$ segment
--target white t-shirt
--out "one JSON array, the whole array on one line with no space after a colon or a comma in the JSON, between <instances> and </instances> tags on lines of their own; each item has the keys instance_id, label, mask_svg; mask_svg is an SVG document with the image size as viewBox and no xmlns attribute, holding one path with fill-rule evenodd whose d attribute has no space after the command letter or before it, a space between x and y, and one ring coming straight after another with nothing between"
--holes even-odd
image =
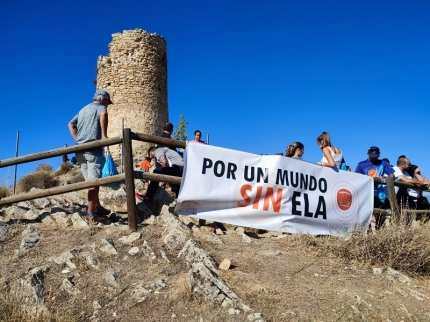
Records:
<instances>
[{"instance_id":1,"label":"white t-shirt","mask_svg":"<svg viewBox=\"0 0 430 322\"><path fill-rule=\"evenodd\" d=\"M331 147L327 147L330 149L331 155L338 169L340 169L343 157L343 154L341 150L339 148L340 154L335 154ZM323 157L320 162L322 163L320 164L328 163L328 161L326 157L324 155Z\"/></svg>"},{"instance_id":2,"label":"white t-shirt","mask_svg":"<svg viewBox=\"0 0 430 322\"><path fill-rule=\"evenodd\" d=\"M398 166L393 167L393 168L395 172L394 174L396 179L396 181L401 181L401 176L405 176L407 178L412 178L409 174L408 172L400 170ZM409 188L407 190L410 197L417 198L421 196L422 192L422 191Z\"/></svg>"}]
</instances>

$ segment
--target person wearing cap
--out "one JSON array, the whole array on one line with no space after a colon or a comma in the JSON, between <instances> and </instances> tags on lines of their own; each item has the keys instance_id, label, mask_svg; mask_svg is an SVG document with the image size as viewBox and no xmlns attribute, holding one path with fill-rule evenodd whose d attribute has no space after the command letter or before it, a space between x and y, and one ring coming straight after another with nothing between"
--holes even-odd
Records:
<instances>
[{"instance_id":1,"label":"person wearing cap","mask_svg":"<svg viewBox=\"0 0 430 322\"><path fill-rule=\"evenodd\" d=\"M93 102L82 108L72 119L68 125L69 130L72 136L76 140L76 145L107 138L108 120L107 106L112 103L109 93L104 90L97 89L93 98ZM76 157L77 161L80 165L81 171L86 180L93 180L101 177L103 167L105 160L103 146L86 151L81 151L76 153ZM104 208L100 205L99 198L99 186L95 186L88 189L88 213L86 217L90 222L99 221L104 221L110 213L110 210Z\"/></svg>"},{"instance_id":2,"label":"person wearing cap","mask_svg":"<svg viewBox=\"0 0 430 322\"><path fill-rule=\"evenodd\" d=\"M381 178L387 176L394 178L394 170L387 161L379 159L380 154L380 150L377 146L372 146L367 150L368 159L363 161L359 162L355 170L355 172L373 177L377 177ZM388 198L388 194L384 185L379 184L375 187L374 204L374 208L382 208L386 209L390 208Z\"/></svg>"}]
</instances>

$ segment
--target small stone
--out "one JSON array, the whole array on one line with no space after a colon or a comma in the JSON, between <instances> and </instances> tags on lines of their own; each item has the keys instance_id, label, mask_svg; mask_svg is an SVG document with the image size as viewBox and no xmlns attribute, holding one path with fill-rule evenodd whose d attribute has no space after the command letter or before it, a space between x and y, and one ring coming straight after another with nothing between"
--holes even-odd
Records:
<instances>
[{"instance_id":1,"label":"small stone","mask_svg":"<svg viewBox=\"0 0 430 322\"><path fill-rule=\"evenodd\" d=\"M245 234L243 234L242 237L242 241L246 243L251 243L251 238Z\"/></svg>"},{"instance_id":2,"label":"small stone","mask_svg":"<svg viewBox=\"0 0 430 322\"><path fill-rule=\"evenodd\" d=\"M232 308L231 307L228 311L229 316L230 315L233 315L240 314L240 311L236 309Z\"/></svg>"},{"instance_id":3,"label":"small stone","mask_svg":"<svg viewBox=\"0 0 430 322\"><path fill-rule=\"evenodd\" d=\"M239 228L238 226L235 230L236 233L240 235L244 234L245 231L244 228L239 226Z\"/></svg>"},{"instance_id":4,"label":"small stone","mask_svg":"<svg viewBox=\"0 0 430 322\"><path fill-rule=\"evenodd\" d=\"M226 259L223 260L219 266L219 269L224 270L229 270L229 269L231 265L231 260L226 258Z\"/></svg>"},{"instance_id":5,"label":"small stone","mask_svg":"<svg viewBox=\"0 0 430 322\"><path fill-rule=\"evenodd\" d=\"M378 275L382 274L382 269L380 268L373 268L373 274Z\"/></svg>"},{"instance_id":6,"label":"small stone","mask_svg":"<svg viewBox=\"0 0 430 322\"><path fill-rule=\"evenodd\" d=\"M218 235L222 235L225 233L221 230L223 229L217 228L215 231L216 234Z\"/></svg>"},{"instance_id":7,"label":"small stone","mask_svg":"<svg viewBox=\"0 0 430 322\"><path fill-rule=\"evenodd\" d=\"M99 300L94 300L93 303L93 307L96 311L97 310L101 309L101 305Z\"/></svg>"},{"instance_id":8,"label":"small stone","mask_svg":"<svg viewBox=\"0 0 430 322\"><path fill-rule=\"evenodd\" d=\"M132 247L128 252L129 255L133 256L139 253L140 251L139 247L135 246L136 247Z\"/></svg>"},{"instance_id":9,"label":"small stone","mask_svg":"<svg viewBox=\"0 0 430 322\"><path fill-rule=\"evenodd\" d=\"M107 253L112 255L116 255L117 253L116 248L115 250L114 244L112 239L108 237L106 237L102 239L100 244L99 247L100 250Z\"/></svg>"},{"instance_id":10,"label":"small stone","mask_svg":"<svg viewBox=\"0 0 430 322\"><path fill-rule=\"evenodd\" d=\"M124 236L119 239L120 242L125 243L131 243L141 238L142 234L139 232L133 232L128 236Z\"/></svg>"},{"instance_id":11,"label":"small stone","mask_svg":"<svg viewBox=\"0 0 430 322\"><path fill-rule=\"evenodd\" d=\"M248 314L247 318L249 321L264 320L266 317L264 313L254 313L249 315Z\"/></svg>"}]
</instances>

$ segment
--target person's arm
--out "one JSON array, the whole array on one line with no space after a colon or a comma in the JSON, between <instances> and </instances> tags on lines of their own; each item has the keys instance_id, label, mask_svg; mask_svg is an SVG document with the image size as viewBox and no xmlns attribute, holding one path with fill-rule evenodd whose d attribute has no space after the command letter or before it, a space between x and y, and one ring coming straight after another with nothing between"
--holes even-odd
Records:
<instances>
[{"instance_id":1,"label":"person's arm","mask_svg":"<svg viewBox=\"0 0 430 322\"><path fill-rule=\"evenodd\" d=\"M418 185L424 185L425 183L416 179L412 178L409 178L404 175L400 175L402 176L398 176L398 177L402 182L415 184Z\"/></svg>"},{"instance_id":2,"label":"person's arm","mask_svg":"<svg viewBox=\"0 0 430 322\"><path fill-rule=\"evenodd\" d=\"M395 171L387 162L383 161L385 163L384 166L384 171L387 176L391 178L395 179Z\"/></svg>"},{"instance_id":3,"label":"person's arm","mask_svg":"<svg viewBox=\"0 0 430 322\"><path fill-rule=\"evenodd\" d=\"M168 167L169 165L167 159L167 158L164 153L160 158L162 167L165 168L163 167Z\"/></svg>"},{"instance_id":4,"label":"person's arm","mask_svg":"<svg viewBox=\"0 0 430 322\"><path fill-rule=\"evenodd\" d=\"M108 114L106 110L100 112L100 122L102 135L102 139L104 139L108 137L107 135L108 123Z\"/></svg>"},{"instance_id":5,"label":"person's arm","mask_svg":"<svg viewBox=\"0 0 430 322\"><path fill-rule=\"evenodd\" d=\"M336 166L335 162L332 156L331 157L331 152L329 148L328 147L324 147L322 150L324 155L327 160L327 163L321 164L324 166L331 167L331 168Z\"/></svg>"},{"instance_id":6,"label":"person's arm","mask_svg":"<svg viewBox=\"0 0 430 322\"><path fill-rule=\"evenodd\" d=\"M77 139L77 128L75 124L71 123L69 123L68 126L71 136L73 137L76 142Z\"/></svg>"}]
</instances>

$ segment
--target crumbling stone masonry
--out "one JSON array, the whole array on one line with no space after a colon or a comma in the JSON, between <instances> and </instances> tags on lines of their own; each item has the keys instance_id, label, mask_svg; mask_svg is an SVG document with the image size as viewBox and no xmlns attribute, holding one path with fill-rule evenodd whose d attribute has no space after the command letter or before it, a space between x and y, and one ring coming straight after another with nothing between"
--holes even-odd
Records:
<instances>
[{"instance_id":1,"label":"crumbling stone masonry","mask_svg":"<svg viewBox=\"0 0 430 322\"><path fill-rule=\"evenodd\" d=\"M108 137L112 137L121 133L122 129L122 119L124 119L124 127L143 134L158 135L162 130L164 125L168 120L167 83L167 62L166 41L162 36L139 29L127 30L112 35L113 40L109 45L109 56L99 56L97 64L97 88L103 89L109 92L114 103L108 107L109 119ZM111 146L110 150L115 159L119 158L121 151L120 146ZM141 152L142 143L133 140L133 152Z\"/></svg>"}]
</instances>

